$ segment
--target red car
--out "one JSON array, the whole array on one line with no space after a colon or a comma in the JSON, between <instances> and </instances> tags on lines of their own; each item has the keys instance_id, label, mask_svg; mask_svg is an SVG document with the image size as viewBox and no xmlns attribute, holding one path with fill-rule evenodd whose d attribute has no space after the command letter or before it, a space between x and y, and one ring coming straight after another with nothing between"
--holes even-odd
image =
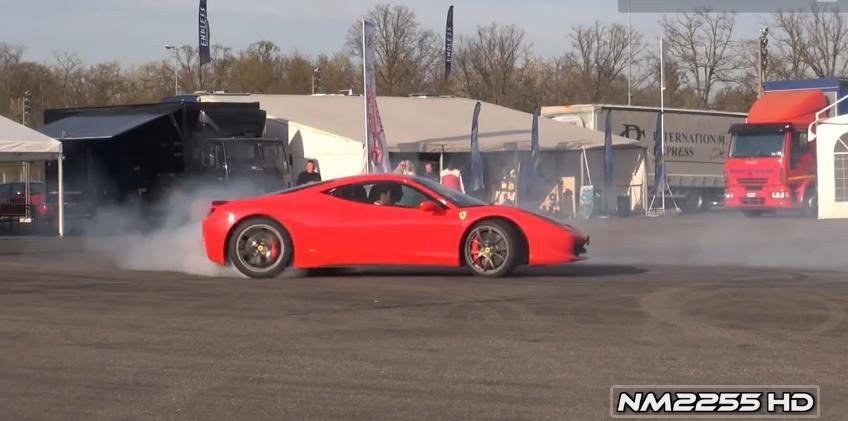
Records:
<instances>
[{"instance_id":1,"label":"red car","mask_svg":"<svg viewBox=\"0 0 848 421\"><path fill-rule=\"evenodd\" d=\"M581 260L590 239L573 228L517 208L489 204L447 188L428 179L387 174L348 177L307 185L256 198L225 202L214 202L203 224L203 233L208 258L221 265L232 264L245 276L261 278L273 277L287 267L307 268L384 265L393 266L412 265L458 267L466 264L475 274L494 277L506 275L518 265L555 265Z\"/></svg>"}]
</instances>

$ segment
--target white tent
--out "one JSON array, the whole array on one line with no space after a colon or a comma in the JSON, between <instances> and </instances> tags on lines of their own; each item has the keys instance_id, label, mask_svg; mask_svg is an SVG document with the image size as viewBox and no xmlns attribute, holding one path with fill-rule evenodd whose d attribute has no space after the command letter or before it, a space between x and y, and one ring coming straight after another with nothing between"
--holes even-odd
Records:
<instances>
[{"instance_id":1,"label":"white tent","mask_svg":"<svg viewBox=\"0 0 848 421\"><path fill-rule=\"evenodd\" d=\"M314 95L209 94L200 96L197 100L205 102L258 102L268 115L265 135L287 139L297 168L307 159L317 159L323 177L329 179L360 173L364 167L364 98L357 96ZM477 100L452 97L381 97L378 103L389 151L396 154L420 153L462 154L470 151L471 116ZM556 169L552 172L565 175L561 169L566 168L584 185L583 170L587 173L585 183L592 179L602 179L604 133L541 117L539 124L543 166ZM532 114L482 101L479 125L479 147L483 153L530 151ZM616 163L614 176L617 194L628 194L635 189L632 196L643 197L646 190L645 149L639 142L620 136L612 136Z\"/></svg>"},{"instance_id":2,"label":"white tent","mask_svg":"<svg viewBox=\"0 0 848 421\"><path fill-rule=\"evenodd\" d=\"M59 236L64 235L63 197L64 193L62 166L62 144L56 140L4 117L0 117L0 162L19 162L50 161L54 160L58 161L58 219Z\"/></svg>"}]
</instances>

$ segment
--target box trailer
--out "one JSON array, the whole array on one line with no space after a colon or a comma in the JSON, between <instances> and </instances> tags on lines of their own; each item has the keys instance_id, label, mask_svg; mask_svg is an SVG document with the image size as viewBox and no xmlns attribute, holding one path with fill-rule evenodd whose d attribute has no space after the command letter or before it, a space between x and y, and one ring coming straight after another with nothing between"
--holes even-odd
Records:
<instances>
[{"instance_id":1,"label":"box trailer","mask_svg":"<svg viewBox=\"0 0 848 421\"><path fill-rule=\"evenodd\" d=\"M669 108L665 108L665 135L666 147L665 160L669 185L684 211L704 210L723 203L725 179L724 164L730 142L729 129L731 125L744 122L746 117L745 113ZM647 151L649 190L654 191L654 148L657 137L659 108L650 107L598 104L541 107L542 116L566 123L603 132L606 118L609 113L614 134L642 142Z\"/></svg>"},{"instance_id":2,"label":"box trailer","mask_svg":"<svg viewBox=\"0 0 848 421\"><path fill-rule=\"evenodd\" d=\"M246 195L277 191L290 186L290 162L285 141L264 136L266 115L257 103L223 103L171 102L152 104L46 110L45 125L40 131L63 142L66 199L69 217L91 217L100 207L130 202L159 203L171 193L199 187L222 189L236 185ZM56 169L48 163L48 182L56 177Z\"/></svg>"}]
</instances>

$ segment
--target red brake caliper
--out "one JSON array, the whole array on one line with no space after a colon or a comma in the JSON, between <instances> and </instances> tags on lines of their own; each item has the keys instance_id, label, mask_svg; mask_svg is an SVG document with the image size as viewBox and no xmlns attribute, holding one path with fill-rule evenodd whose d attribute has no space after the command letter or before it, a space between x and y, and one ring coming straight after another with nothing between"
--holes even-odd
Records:
<instances>
[{"instance_id":1,"label":"red brake caliper","mask_svg":"<svg viewBox=\"0 0 848 421\"><path fill-rule=\"evenodd\" d=\"M472 262L476 262L479 256L480 252L480 238L479 233L475 233L474 237L472 239L470 253L471 251Z\"/></svg>"},{"instance_id":2,"label":"red brake caliper","mask_svg":"<svg viewBox=\"0 0 848 421\"><path fill-rule=\"evenodd\" d=\"M275 238L272 240L271 251L271 255L272 261L277 261L275 260L279 257L281 250L281 246L279 241Z\"/></svg>"}]
</instances>

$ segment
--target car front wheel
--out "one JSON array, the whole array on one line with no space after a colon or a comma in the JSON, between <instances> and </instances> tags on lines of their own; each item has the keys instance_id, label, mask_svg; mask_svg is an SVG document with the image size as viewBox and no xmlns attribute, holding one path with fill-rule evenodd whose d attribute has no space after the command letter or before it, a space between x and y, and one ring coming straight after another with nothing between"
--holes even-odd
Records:
<instances>
[{"instance_id":1,"label":"car front wheel","mask_svg":"<svg viewBox=\"0 0 848 421\"><path fill-rule=\"evenodd\" d=\"M286 230L277 222L268 218L258 217L260 218L251 218L239 224L233 232L228 243L228 256L230 261L239 272L246 276L253 278L271 278L277 276L290 264L292 256L292 242Z\"/></svg>"},{"instance_id":2,"label":"car front wheel","mask_svg":"<svg viewBox=\"0 0 848 421\"><path fill-rule=\"evenodd\" d=\"M463 247L465 264L477 275L492 277L498 277L505 276L513 270L516 264L519 251L516 231L509 225L499 221L484 221L473 227L467 236Z\"/></svg>"}]
</instances>

